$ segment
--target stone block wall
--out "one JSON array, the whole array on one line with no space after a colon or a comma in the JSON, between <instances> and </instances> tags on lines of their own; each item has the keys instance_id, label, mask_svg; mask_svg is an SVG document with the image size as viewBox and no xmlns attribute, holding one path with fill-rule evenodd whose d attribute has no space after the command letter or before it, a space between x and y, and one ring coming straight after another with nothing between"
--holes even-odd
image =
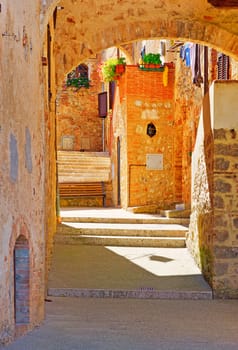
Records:
<instances>
[{"instance_id":1,"label":"stone block wall","mask_svg":"<svg viewBox=\"0 0 238 350\"><path fill-rule=\"evenodd\" d=\"M238 81L224 81L220 82L216 81L213 88L214 103L213 107L214 117L214 273L213 286L215 293L218 297L238 297L238 264L237 260L238 256L238 200L237 196L238 190L238 122L237 114L238 106L237 96L238 92Z\"/></svg>"},{"instance_id":2,"label":"stone block wall","mask_svg":"<svg viewBox=\"0 0 238 350\"><path fill-rule=\"evenodd\" d=\"M200 120L196 144L193 156L192 213L187 243L207 279L213 287L215 297L237 298L238 294L237 260L238 252L238 214L237 187L238 165L237 159L238 153L238 122L234 115L238 109L237 101L238 81L216 81L212 86L209 93L206 97Z\"/></svg>"},{"instance_id":3,"label":"stone block wall","mask_svg":"<svg viewBox=\"0 0 238 350\"><path fill-rule=\"evenodd\" d=\"M98 93L101 92L101 84L97 70L98 66L98 62L97 59L86 62L89 68L90 76L90 89L84 88L77 89L72 87L67 87L63 85L62 90L58 92L56 116L57 118L57 148L61 150L90 151L97 151L99 152L103 150L103 123L102 119L98 117Z\"/></svg>"},{"instance_id":4,"label":"stone block wall","mask_svg":"<svg viewBox=\"0 0 238 350\"><path fill-rule=\"evenodd\" d=\"M211 124L210 105L209 95L206 95L200 117L197 132L197 136L192 157L192 177L191 190L192 194L191 201L191 214L190 219L189 234L187 238L187 245L207 280L212 284L213 272L213 231L214 227L213 198L213 136Z\"/></svg>"}]
</instances>

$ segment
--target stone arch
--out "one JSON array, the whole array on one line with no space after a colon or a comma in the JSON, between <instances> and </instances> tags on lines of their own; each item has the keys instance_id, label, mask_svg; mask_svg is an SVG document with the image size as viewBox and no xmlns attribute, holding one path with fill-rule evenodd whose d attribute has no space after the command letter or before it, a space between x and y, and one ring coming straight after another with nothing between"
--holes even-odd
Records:
<instances>
[{"instance_id":1,"label":"stone arch","mask_svg":"<svg viewBox=\"0 0 238 350\"><path fill-rule=\"evenodd\" d=\"M175 14L172 16L161 8L160 15L151 13L151 17L146 15L136 17L132 20L127 20L127 16L117 17L118 21L109 20L107 15L104 19L102 14L95 19L94 7L96 7L95 3L87 10L92 12L84 13L84 19L80 18L80 11L75 11L77 1L71 0L71 4L74 9L74 13L68 8L67 16L68 22L61 22L55 34L55 53L57 72L57 78L56 83L60 86L66 74L76 67L80 63L104 49L114 46L118 47L137 40L154 39L175 39L183 41L189 41L212 47L236 59L238 58L238 34L222 22L222 18L217 15L220 19L216 20L207 14L204 7L200 17L191 15L186 17L182 12L178 15ZM83 32L80 28L83 19L85 22L83 27L98 27L94 33ZM144 1L144 6L154 4L159 1L151 0L150 2ZM111 0L106 0L103 5L108 4ZM90 18L94 16L94 23ZM141 0L137 3L141 5ZM184 1L188 4L188 0ZM119 3L124 3L123 0Z\"/></svg>"},{"instance_id":2,"label":"stone arch","mask_svg":"<svg viewBox=\"0 0 238 350\"><path fill-rule=\"evenodd\" d=\"M42 37L44 37L44 33L46 32L47 26L48 23L53 14L54 11L56 7L60 2L60 0L50 0L46 1L42 0L41 3L41 7L40 11L41 15L41 33L43 34Z\"/></svg>"},{"instance_id":3,"label":"stone arch","mask_svg":"<svg viewBox=\"0 0 238 350\"><path fill-rule=\"evenodd\" d=\"M201 16L190 14L190 19L186 12L180 9L179 16L165 8L163 10L164 5L158 5L156 1L152 0L147 4L139 4L142 15L132 17L133 19L128 20L126 9L120 16L116 16L117 5L108 4L109 10L104 13L99 11L100 4L94 4L83 11L75 11L77 4L73 0L70 4L65 0L59 3L68 6L62 13L56 33L55 49L57 73L57 83L61 84L64 76L80 63L104 49L115 46L118 47L137 40L154 39L178 39L184 41L191 41L212 47L229 55L235 58L238 58L238 44L237 35L230 31L224 26L220 25L219 19L215 21L211 11L211 16L207 16L205 6L202 10ZM149 13L145 9L152 6L156 9L155 13ZM97 27L97 31L93 32L84 28L94 28ZM57 4L59 2L56 1L51 3L51 9L53 3Z\"/></svg>"}]
</instances>

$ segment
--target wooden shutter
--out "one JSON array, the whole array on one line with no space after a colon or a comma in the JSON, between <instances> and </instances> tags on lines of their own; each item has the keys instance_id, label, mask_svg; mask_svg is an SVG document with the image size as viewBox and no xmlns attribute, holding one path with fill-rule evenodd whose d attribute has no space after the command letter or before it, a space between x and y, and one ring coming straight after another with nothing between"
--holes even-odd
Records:
<instances>
[{"instance_id":1,"label":"wooden shutter","mask_svg":"<svg viewBox=\"0 0 238 350\"><path fill-rule=\"evenodd\" d=\"M110 83L109 81L109 109L113 109L114 99L115 93L115 89L116 85L115 81L111 81Z\"/></svg>"},{"instance_id":2,"label":"wooden shutter","mask_svg":"<svg viewBox=\"0 0 238 350\"><path fill-rule=\"evenodd\" d=\"M227 56L223 54L219 54L218 57L218 74L217 78L220 80L228 80L229 78L229 56Z\"/></svg>"},{"instance_id":3,"label":"wooden shutter","mask_svg":"<svg viewBox=\"0 0 238 350\"><path fill-rule=\"evenodd\" d=\"M107 107L107 92L103 92L98 94L98 107L99 117L104 118L106 118L108 110Z\"/></svg>"}]
</instances>

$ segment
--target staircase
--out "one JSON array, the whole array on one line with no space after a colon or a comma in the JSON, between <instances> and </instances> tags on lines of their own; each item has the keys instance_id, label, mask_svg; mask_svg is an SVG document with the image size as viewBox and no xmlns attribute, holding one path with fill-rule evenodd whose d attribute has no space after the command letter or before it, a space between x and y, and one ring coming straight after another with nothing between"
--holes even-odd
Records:
<instances>
[{"instance_id":1,"label":"staircase","mask_svg":"<svg viewBox=\"0 0 238 350\"><path fill-rule=\"evenodd\" d=\"M56 243L73 244L77 244L107 246L147 247L180 248L186 247L185 236L188 230L185 226L176 223L176 220L164 219L163 218L155 220L145 220L141 222L137 219L134 223L133 220L111 220L110 218L105 221L100 219L92 221L91 219L85 219L84 222L73 222L67 218L66 221L58 226L56 238Z\"/></svg>"},{"instance_id":2,"label":"staircase","mask_svg":"<svg viewBox=\"0 0 238 350\"><path fill-rule=\"evenodd\" d=\"M108 154L103 152L90 152L68 151L58 151L57 154L58 176L58 183L68 183L91 182L109 182L111 175L111 162L110 158Z\"/></svg>"},{"instance_id":3,"label":"staircase","mask_svg":"<svg viewBox=\"0 0 238 350\"><path fill-rule=\"evenodd\" d=\"M68 151L58 151L57 154L58 176L60 203L60 207L88 207L97 206L101 207L107 205L110 201L111 195L109 182L111 178L111 161L109 155L104 152L90 152Z\"/></svg>"},{"instance_id":4,"label":"staircase","mask_svg":"<svg viewBox=\"0 0 238 350\"><path fill-rule=\"evenodd\" d=\"M168 299L212 299L212 291L206 283L187 250L185 237L188 230L189 218L174 218L162 217L157 214L135 214L118 209L100 208L85 208L80 210L74 209L66 209L62 211L62 223L58 225L58 229L56 234L52 265L49 277L48 296L112 298Z\"/></svg>"}]
</instances>

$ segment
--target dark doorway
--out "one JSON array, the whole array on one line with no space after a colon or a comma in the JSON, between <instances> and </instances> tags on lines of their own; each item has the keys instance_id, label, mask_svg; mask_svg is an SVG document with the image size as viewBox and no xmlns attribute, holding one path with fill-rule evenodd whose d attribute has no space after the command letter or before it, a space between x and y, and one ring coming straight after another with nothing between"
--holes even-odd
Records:
<instances>
[{"instance_id":1,"label":"dark doorway","mask_svg":"<svg viewBox=\"0 0 238 350\"><path fill-rule=\"evenodd\" d=\"M21 235L17 240L15 245L14 254L14 283L15 291L14 295L15 313L15 320L16 324L28 324L30 321L29 299L30 279L30 275L29 252L29 246L28 241L25 237Z\"/></svg>"},{"instance_id":2,"label":"dark doorway","mask_svg":"<svg viewBox=\"0 0 238 350\"><path fill-rule=\"evenodd\" d=\"M117 141L117 205L120 206L121 204L121 195L120 178L120 158L121 150L120 139L118 136Z\"/></svg>"}]
</instances>

